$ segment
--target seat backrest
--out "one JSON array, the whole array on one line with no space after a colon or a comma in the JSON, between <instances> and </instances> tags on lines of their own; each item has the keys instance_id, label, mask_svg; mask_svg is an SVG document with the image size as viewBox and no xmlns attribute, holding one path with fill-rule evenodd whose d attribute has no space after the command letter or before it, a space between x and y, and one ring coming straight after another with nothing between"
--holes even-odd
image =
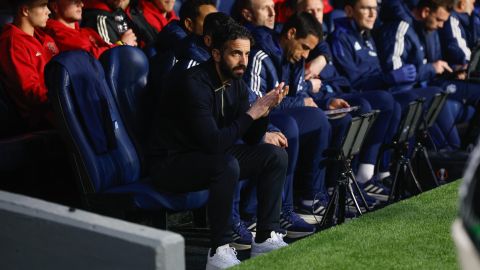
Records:
<instances>
[{"instance_id":1,"label":"seat backrest","mask_svg":"<svg viewBox=\"0 0 480 270\"><path fill-rule=\"evenodd\" d=\"M5 9L0 9L0 31L3 27L3 26L9 23L12 23L14 18L13 13L11 10Z\"/></svg>"},{"instance_id":2,"label":"seat backrest","mask_svg":"<svg viewBox=\"0 0 480 270\"><path fill-rule=\"evenodd\" d=\"M128 132L132 138L140 158L142 168L145 168L144 159L144 153L152 118L152 107L153 103L151 95L146 87L149 70L149 65L148 60L143 51L137 48L129 46L120 46L111 49L102 54L100 61L104 68L106 79L117 105Z\"/></svg>"},{"instance_id":3,"label":"seat backrest","mask_svg":"<svg viewBox=\"0 0 480 270\"><path fill-rule=\"evenodd\" d=\"M145 128L149 123L146 122L152 117L148 115L151 101L147 94L147 79L149 71L149 64L146 56L143 51L137 48L129 46L120 46L111 49L102 54L100 60L105 71L106 80L113 94L115 100L128 130L133 132L133 136L141 141L145 136Z\"/></svg>"},{"instance_id":4,"label":"seat backrest","mask_svg":"<svg viewBox=\"0 0 480 270\"><path fill-rule=\"evenodd\" d=\"M45 69L45 79L48 89L48 94L56 115L60 131L68 144L74 160L75 169L78 173L80 186L84 194L102 192L112 187L138 181L140 177L140 164L137 152L125 127L114 99L108 87L101 64L89 54L84 51L68 51L60 54L51 60ZM104 88L104 98L99 103L105 105L102 110L108 110L110 119L93 115L88 118L97 117L98 121L109 123L110 120L114 131L110 134L116 145L108 148L105 152L100 154L96 151L88 133L88 123L80 112L82 109L74 88L77 80L89 80L92 79L97 80ZM69 61L83 61L82 66L76 66L74 70L68 69L62 64ZM82 89L82 94L92 97L94 89Z\"/></svg>"}]
</instances>

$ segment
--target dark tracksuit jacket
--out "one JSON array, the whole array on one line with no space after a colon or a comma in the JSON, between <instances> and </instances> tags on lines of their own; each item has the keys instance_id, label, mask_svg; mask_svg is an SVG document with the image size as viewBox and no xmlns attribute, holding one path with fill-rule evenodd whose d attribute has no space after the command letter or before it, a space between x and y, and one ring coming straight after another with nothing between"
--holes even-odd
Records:
<instances>
[{"instance_id":1,"label":"dark tracksuit jacket","mask_svg":"<svg viewBox=\"0 0 480 270\"><path fill-rule=\"evenodd\" d=\"M475 21L477 17L474 13L471 17L466 13L460 13L452 11L450 16L443 28L439 30L442 47L442 51L446 61L451 65L460 65L467 64L471 58L471 54L477 43L477 39L475 29L480 27Z\"/></svg>"},{"instance_id":2,"label":"dark tracksuit jacket","mask_svg":"<svg viewBox=\"0 0 480 270\"><path fill-rule=\"evenodd\" d=\"M312 84L304 79L304 71L305 59L293 64L289 63L284 57L283 52L278 41L278 34L272 30L266 27L258 27L251 29L256 43L250 52L249 63L244 79L249 86L251 91L260 96L275 88L279 83L283 82L290 87L288 96L284 98L279 107L280 109L304 107L304 98L310 97L319 102L319 107L325 109L331 100L331 95L325 96L325 91L321 91L317 94L311 94Z\"/></svg>"},{"instance_id":3,"label":"dark tracksuit jacket","mask_svg":"<svg viewBox=\"0 0 480 270\"><path fill-rule=\"evenodd\" d=\"M232 80L230 86L223 86L216 72L213 61L208 61L186 71L182 77L177 81L178 85L163 92L159 106L159 113L154 126L152 141L152 155L164 153L163 150L184 152L197 151L205 153L223 153L241 139L248 144L256 144L262 139L268 124L268 118L261 118L255 122L246 112L250 106L247 87L242 80Z\"/></svg>"},{"instance_id":4,"label":"dark tracksuit jacket","mask_svg":"<svg viewBox=\"0 0 480 270\"><path fill-rule=\"evenodd\" d=\"M121 9L112 10L104 1L100 0L85 1L84 13L82 20L82 27L90 27L96 30L105 41L109 44L113 44L119 41L122 34L131 28L137 37L137 41L142 48L147 45L152 44L156 37L157 32L152 26L148 24L143 15L142 11L136 7L136 3L133 1L125 11Z\"/></svg>"}]
</instances>

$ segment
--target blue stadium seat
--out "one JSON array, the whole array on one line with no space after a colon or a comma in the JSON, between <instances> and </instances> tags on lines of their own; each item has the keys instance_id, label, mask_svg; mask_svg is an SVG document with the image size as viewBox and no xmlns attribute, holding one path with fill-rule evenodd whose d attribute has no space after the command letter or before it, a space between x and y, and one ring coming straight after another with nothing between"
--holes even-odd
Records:
<instances>
[{"instance_id":1,"label":"blue stadium seat","mask_svg":"<svg viewBox=\"0 0 480 270\"><path fill-rule=\"evenodd\" d=\"M142 177L139 155L126 128L127 118L123 119L112 92L119 91L132 91L139 88L131 84L144 83L141 78L148 68L144 68L138 71L134 61L138 56L134 48L132 55L125 52L127 45L111 52L117 52L125 57L130 55L129 59L122 59L112 65L113 68L120 68L119 72L110 71L109 75L126 76L119 81L131 86L122 89L118 84L113 91L108 86L101 64L89 54L83 51L75 51L65 52L53 58L46 68L45 75L50 99L57 117L60 131L67 143L72 157L85 205L89 209L97 212L122 218L126 218L132 209L135 213L139 210L161 217L167 211L178 211L198 208L206 203L207 195L197 197L198 193L178 194L159 192L153 187L147 177ZM98 80L99 85L103 86L103 91L92 91L88 87L76 92L74 86L83 82L88 84L92 80ZM103 140L92 141L93 136L101 137L102 132L106 135L107 147L103 149L99 143ZM108 129L92 131L92 125L97 121L105 127L111 127L110 134ZM129 73L138 72L139 79L135 80ZM91 111L85 111L85 107L80 107L81 103L88 107L92 104ZM117 97L132 97L117 92ZM96 106L100 106L100 114L96 114ZM82 98L87 98L88 104L82 102Z\"/></svg>"},{"instance_id":2,"label":"blue stadium seat","mask_svg":"<svg viewBox=\"0 0 480 270\"><path fill-rule=\"evenodd\" d=\"M2 9L1 11L0 9L0 30L2 29L5 24L12 23L13 21L13 15L12 11L6 9Z\"/></svg>"}]
</instances>

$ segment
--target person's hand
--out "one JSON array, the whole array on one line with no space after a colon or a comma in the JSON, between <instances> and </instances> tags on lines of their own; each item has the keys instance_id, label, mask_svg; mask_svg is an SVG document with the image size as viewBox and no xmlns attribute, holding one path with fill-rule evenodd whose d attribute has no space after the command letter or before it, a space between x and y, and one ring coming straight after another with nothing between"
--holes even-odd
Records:
<instances>
[{"instance_id":1,"label":"person's hand","mask_svg":"<svg viewBox=\"0 0 480 270\"><path fill-rule=\"evenodd\" d=\"M312 98L308 97L309 98L305 98L304 101L304 105L307 107L313 107L318 108L317 104L315 102Z\"/></svg>"},{"instance_id":2,"label":"person's hand","mask_svg":"<svg viewBox=\"0 0 480 270\"><path fill-rule=\"evenodd\" d=\"M251 116L254 121L262 117L267 116L271 109L279 104L283 98L283 92L285 92L283 81L275 88L269 92L265 95L257 99L246 113ZM288 88L285 90L288 91Z\"/></svg>"},{"instance_id":3,"label":"person's hand","mask_svg":"<svg viewBox=\"0 0 480 270\"><path fill-rule=\"evenodd\" d=\"M314 93L318 93L320 90L322 85L322 81L319 79L310 79L309 81L311 82L312 86L312 92Z\"/></svg>"},{"instance_id":4,"label":"person's hand","mask_svg":"<svg viewBox=\"0 0 480 270\"><path fill-rule=\"evenodd\" d=\"M306 64L305 69L305 80L313 79L314 78L318 78L319 75L327 63L325 56L321 55Z\"/></svg>"},{"instance_id":5,"label":"person's hand","mask_svg":"<svg viewBox=\"0 0 480 270\"><path fill-rule=\"evenodd\" d=\"M280 90L279 101L277 104L277 105L280 104L283 99L284 98L288 95L289 91L289 86L287 86L289 85L285 86Z\"/></svg>"},{"instance_id":6,"label":"person's hand","mask_svg":"<svg viewBox=\"0 0 480 270\"><path fill-rule=\"evenodd\" d=\"M401 68L394 70L390 71L390 73L391 79L393 84L406 83L414 82L416 79L417 73L416 68L414 65L410 64L405 64L407 65L403 65Z\"/></svg>"},{"instance_id":7,"label":"person's hand","mask_svg":"<svg viewBox=\"0 0 480 270\"><path fill-rule=\"evenodd\" d=\"M331 110L343 108L349 108L350 106L346 100L336 98L332 100L328 106L328 109Z\"/></svg>"},{"instance_id":8,"label":"person's hand","mask_svg":"<svg viewBox=\"0 0 480 270\"><path fill-rule=\"evenodd\" d=\"M442 60L435 61L432 65L437 75L438 74L442 74L446 71L450 72L454 72L453 71L448 64L448 63Z\"/></svg>"},{"instance_id":9,"label":"person's hand","mask_svg":"<svg viewBox=\"0 0 480 270\"><path fill-rule=\"evenodd\" d=\"M135 34L131 28L124 33L122 35L120 39L123 42L128 45L133 46L137 46L137 38Z\"/></svg>"},{"instance_id":10,"label":"person's hand","mask_svg":"<svg viewBox=\"0 0 480 270\"><path fill-rule=\"evenodd\" d=\"M284 148L288 147L288 143L287 139L282 132L267 132L265 133L264 142L270 144Z\"/></svg>"}]
</instances>

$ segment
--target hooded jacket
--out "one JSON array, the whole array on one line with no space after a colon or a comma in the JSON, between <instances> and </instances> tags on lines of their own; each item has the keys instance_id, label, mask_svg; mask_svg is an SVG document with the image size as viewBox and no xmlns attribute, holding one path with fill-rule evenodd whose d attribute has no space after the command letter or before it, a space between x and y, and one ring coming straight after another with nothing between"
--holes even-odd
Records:
<instances>
[{"instance_id":1,"label":"hooded jacket","mask_svg":"<svg viewBox=\"0 0 480 270\"><path fill-rule=\"evenodd\" d=\"M141 11L137 8L136 4L132 1L125 11L121 9L112 10L103 0L87 0L85 3L84 12L82 20L82 27L89 27L96 30L107 44L113 44L120 41L122 34L131 28L137 37L137 41L140 47L144 47L152 43L155 39L157 33L154 28L147 23Z\"/></svg>"},{"instance_id":2,"label":"hooded jacket","mask_svg":"<svg viewBox=\"0 0 480 270\"><path fill-rule=\"evenodd\" d=\"M139 0L139 9L142 10L146 21L157 31L155 32L160 32L167 24L173 20L177 20L179 19L174 11L167 12L165 16L162 14L151 0Z\"/></svg>"},{"instance_id":3,"label":"hooded jacket","mask_svg":"<svg viewBox=\"0 0 480 270\"><path fill-rule=\"evenodd\" d=\"M268 116L254 121L246 112L250 108L247 87L241 79L233 80L227 85L222 84L218 75L213 61L208 61L186 71L174 87L165 91L158 106L159 110L154 126L151 151L153 155L163 155L164 151L175 152L180 151L184 152L199 151L206 153L223 153L241 139L248 144L256 144L263 138L268 122Z\"/></svg>"},{"instance_id":4,"label":"hooded jacket","mask_svg":"<svg viewBox=\"0 0 480 270\"><path fill-rule=\"evenodd\" d=\"M28 120L30 127L34 127L40 122L47 118L50 119L52 115L45 115L51 112L47 104L47 90L44 79L44 70L45 66L59 51L53 39L49 36L39 29L35 29L33 37L24 32L20 29L12 24L8 24L4 26L3 31L0 36L0 60L1 78L6 90L8 94L16 105L22 117Z\"/></svg>"},{"instance_id":5,"label":"hooded jacket","mask_svg":"<svg viewBox=\"0 0 480 270\"><path fill-rule=\"evenodd\" d=\"M304 98L311 97L320 102L319 107L325 109L332 99L329 97L325 97L322 91L316 94L311 93L312 86L310 82L304 80L304 71L305 59L293 64L286 60L284 53L279 43L279 35L274 31L266 27L256 27L248 26L255 40L255 44L250 53L248 68L243 78L255 95L261 96L273 89L281 82L285 82L285 85L289 85L289 92L277 108L283 109L290 108L301 107L305 106Z\"/></svg>"},{"instance_id":6,"label":"hooded jacket","mask_svg":"<svg viewBox=\"0 0 480 270\"><path fill-rule=\"evenodd\" d=\"M353 88L359 91L387 89L392 88L390 74L385 74L382 69L377 53L375 43L369 32L365 32L363 37L354 21L348 18L342 18L335 21L336 26L334 31L329 37L329 41L331 45L334 62L339 72L349 80Z\"/></svg>"},{"instance_id":7,"label":"hooded jacket","mask_svg":"<svg viewBox=\"0 0 480 270\"><path fill-rule=\"evenodd\" d=\"M390 20L385 21L377 36L377 42L379 50L379 54L384 70L388 71L397 69L401 67L405 64L414 64L417 70L417 82L428 82L433 79L436 75L432 62L441 59L441 50L439 37L437 31L429 32L424 31L422 23L415 20L409 10L402 12L396 12L393 8L390 12L384 11L384 16ZM404 10L408 8L402 1L398 1L400 6L404 6Z\"/></svg>"},{"instance_id":8,"label":"hooded jacket","mask_svg":"<svg viewBox=\"0 0 480 270\"><path fill-rule=\"evenodd\" d=\"M70 28L61 22L53 19L49 19L46 26L45 31L47 33L54 39L60 51L66 51L80 49L84 50L92 54L97 60L103 52L115 46L111 44L107 44L99 35L95 30L88 28L80 28L78 23L75 23L75 29Z\"/></svg>"}]
</instances>

